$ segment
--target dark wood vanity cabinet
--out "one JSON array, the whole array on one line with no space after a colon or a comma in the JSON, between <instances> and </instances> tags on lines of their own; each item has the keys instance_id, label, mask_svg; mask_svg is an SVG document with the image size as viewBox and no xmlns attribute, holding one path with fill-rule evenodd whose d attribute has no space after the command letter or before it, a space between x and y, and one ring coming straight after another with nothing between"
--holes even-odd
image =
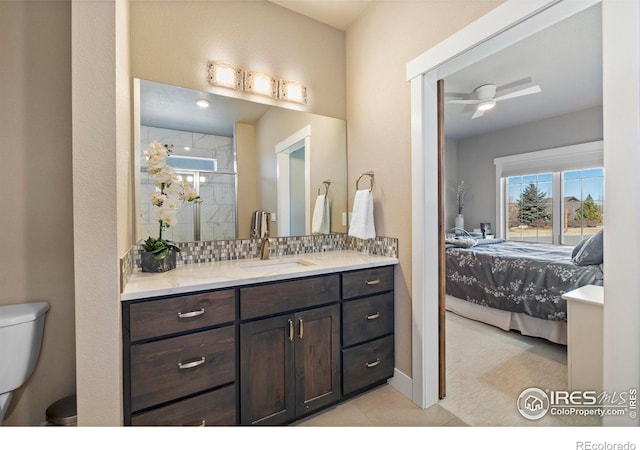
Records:
<instances>
[{"instance_id":1,"label":"dark wood vanity cabinet","mask_svg":"<svg viewBox=\"0 0 640 450\"><path fill-rule=\"evenodd\" d=\"M124 425L233 425L237 423L236 404L236 361L235 290L223 290L200 294L171 297L123 304L124 408Z\"/></svg>"},{"instance_id":2,"label":"dark wood vanity cabinet","mask_svg":"<svg viewBox=\"0 0 640 450\"><path fill-rule=\"evenodd\" d=\"M384 382L393 375L394 367L394 270L392 266L348 272L342 274L342 335L343 395L354 394L367 388Z\"/></svg>"},{"instance_id":3,"label":"dark wood vanity cabinet","mask_svg":"<svg viewBox=\"0 0 640 450\"><path fill-rule=\"evenodd\" d=\"M380 267L190 294L123 302L124 425L271 425L288 424L308 414L382 383L394 375L394 266Z\"/></svg>"},{"instance_id":4,"label":"dark wood vanity cabinet","mask_svg":"<svg viewBox=\"0 0 640 450\"><path fill-rule=\"evenodd\" d=\"M272 425L289 423L295 419L339 400L341 396L340 323L340 283L339 274L321 277L240 289L240 316L252 318L240 325L240 377L241 425ZM267 299L273 297L274 302L266 301L259 314L272 316L256 319L255 300L260 297Z\"/></svg>"}]
</instances>

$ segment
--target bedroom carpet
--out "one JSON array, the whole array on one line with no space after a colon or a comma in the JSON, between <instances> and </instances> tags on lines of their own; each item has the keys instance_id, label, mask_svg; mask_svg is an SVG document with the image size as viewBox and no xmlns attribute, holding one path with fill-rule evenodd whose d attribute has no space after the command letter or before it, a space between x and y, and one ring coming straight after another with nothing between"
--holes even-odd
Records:
<instances>
[{"instance_id":1,"label":"bedroom carpet","mask_svg":"<svg viewBox=\"0 0 640 450\"><path fill-rule=\"evenodd\" d=\"M516 409L516 400L520 393L528 387L538 387L542 389L567 389L567 368L566 347L543 340L524 336L516 332L505 332L494 327L446 312L447 350L447 396L436 405L424 410L419 408L407 398L388 384L294 424L300 426L480 426L601 426L601 418L583 418L576 416L552 416L548 414L540 420L534 421L523 418Z\"/></svg>"}]
</instances>

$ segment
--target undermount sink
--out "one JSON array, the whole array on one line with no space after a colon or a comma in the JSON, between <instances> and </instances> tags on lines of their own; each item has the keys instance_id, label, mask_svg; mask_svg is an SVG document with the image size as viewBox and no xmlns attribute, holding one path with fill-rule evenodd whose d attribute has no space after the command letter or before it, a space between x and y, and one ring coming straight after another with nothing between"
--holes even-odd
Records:
<instances>
[{"instance_id":1,"label":"undermount sink","mask_svg":"<svg viewBox=\"0 0 640 450\"><path fill-rule=\"evenodd\" d=\"M239 263L237 266L243 270L250 271L281 270L300 268L301 267L315 265L312 263L303 259L293 258L294 259L265 260L248 262L246 263Z\"/></svg>"}]
</instances>

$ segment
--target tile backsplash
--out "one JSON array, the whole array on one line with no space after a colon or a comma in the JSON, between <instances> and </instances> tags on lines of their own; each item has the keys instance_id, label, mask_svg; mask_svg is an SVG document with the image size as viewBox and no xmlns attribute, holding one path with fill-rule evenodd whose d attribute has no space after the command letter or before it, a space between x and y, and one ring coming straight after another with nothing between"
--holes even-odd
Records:
<instances>
[{"instance_id":1,"label":"tile backsplash","mask_svg":"<svg viewBox=\"0 0 640 450\"><path fill-rule=\"evenodd\" d=\"M365 240L352 237L345 234L329 234L327 235L313 235L271 238L270 253L273 257L301 254L343 250L352 250L381 256L398 257L398 238L379 237ZM177 244L181 251L177 255L177 265L239 259L259 258L260 239L234 239L228 240L183 242ZM131 274L140 267L140 259L141 245L134 245L129 250L120 260L121 280L121 289L125 286Z\"/></svg>"}]
</instances>

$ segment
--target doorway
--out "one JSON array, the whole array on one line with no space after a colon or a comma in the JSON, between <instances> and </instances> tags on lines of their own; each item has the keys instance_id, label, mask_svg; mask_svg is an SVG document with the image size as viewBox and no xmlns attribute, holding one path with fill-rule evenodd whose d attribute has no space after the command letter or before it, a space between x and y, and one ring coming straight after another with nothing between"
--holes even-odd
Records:
<instances>
[{"instance_id":1,"label":"doorway","mask_svg":"<svg viewBox=\"0 0 640 450\"><path fill-rule=\"evenodd\" d=\"M310 195L310 165L311 127L307 126L277 144L275 149L277 164L277 217L278 229L277 236L296 236L310 234L311 221L309 201Z\"/></svg>"},{"instance_id":2,"label":"doorway","mask_svg":"<svg viewBox=\"0 0 640 450\"><path fill-rule=\"evenodd\" d=\"M573 2L541 1L535 2L521 2L509 1L436 47L410 62L407 66L412 95L412 141L413 217L412 236L414 251L413 262L413 401L424 408L438 402L438 375L437 296L438 253L437 220L426 213L437 205L437 174L436 91L435 86L438 79L540 30L599 2L595 1ZM638 105L630 102L628 92L638 93L638 38L640 34L638 5L633 2L606 2L608 15L603 22L603 49L609 52L604 64L605 78L609 77L604 93L604 139L618 148L638 148L638 120L640 113ZM628 307L640 314L638 305L629 305L623 298L629 298L616 283L628 287L621 275L633 278L630 268L617 261L616 242L625 248L617 234L611 233L605 248L605 256L616 268L606 292L607 298L620 299L605 306L605 330L610 322L610 333L605 333L605 348L611 348L611 358L604 361L605 387L609 373L609 389L624 389L624 383L637 383L640 361L637 349L638 325L629 323L634 339L625 338L620 330L620 321L627 323ZM639 162L638 152L622 150L605 155L605 170L609 173L625 174L626 188L612 177L606 179L607 198L616 198L616 192L624 199L630 183L637 187L638 182L624 158ZM623 236L623 221L617 226L615 216L628 217L621 205L611 204L604 225L611 231L616 230ZM620 354L619 345L633 354L633 363L625 370L612 370L616 363L613 355ZM631 118L618 118L616 112L629 107ZM640 264L635 256L631 265L635 271ZM621 66L628 67L627 78L621 75ZM640 292L640 286L633 285L634 295ZM638 212L638 205L633 205L634 214ZM617 117L607 122L606 117Z\"/></svg>"}]
</instances>

